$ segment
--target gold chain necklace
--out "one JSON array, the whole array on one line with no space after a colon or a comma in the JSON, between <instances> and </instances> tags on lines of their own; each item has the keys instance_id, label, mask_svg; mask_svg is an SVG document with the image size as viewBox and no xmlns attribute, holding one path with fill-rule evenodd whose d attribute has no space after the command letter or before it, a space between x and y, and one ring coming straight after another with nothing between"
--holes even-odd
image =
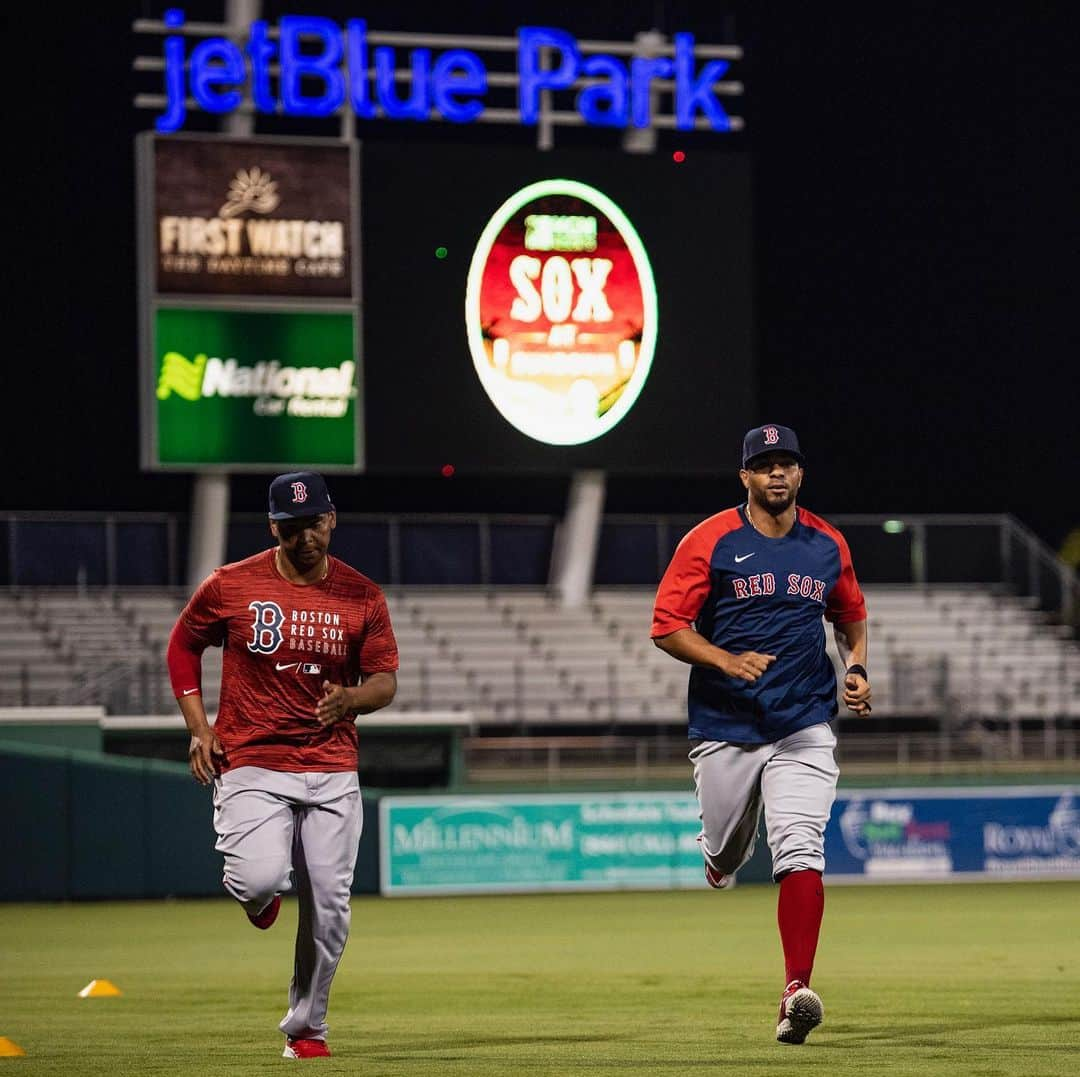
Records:
<instances>
[{"instance_id":1,"label":"gold chain necklace","mask_svg":"<svg viewBox=\"0 0 1080 1077\"><path fill-rule=\"evenodd\" d=\"M760 529L753 518L750 507L750 501L748 498L745 508L747 518L754 530L759 534L767 538L772 538L776 537L767 534Z\"/></svg>"},{"instance_id":2,"label":"gold chain necklace","mask_svg":"<svg viewBox=\"0 0 1080 1077\"><path fill-rule=\"evenodd\" d=\"M765 537L763 533L754 520L750 508L750 503L749 499L746 503L746 512L747 518L754 530Z\"/></svg>"}]
</instances>

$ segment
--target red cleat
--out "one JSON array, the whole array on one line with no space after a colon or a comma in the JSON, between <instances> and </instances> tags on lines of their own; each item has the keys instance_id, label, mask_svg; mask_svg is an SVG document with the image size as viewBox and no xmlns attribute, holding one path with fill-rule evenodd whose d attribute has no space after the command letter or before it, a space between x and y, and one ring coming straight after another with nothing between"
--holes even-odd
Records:
<instances>
[{"instance_id":1,"label":"red cleat","mask_svg":"<svg viewBox=\"0 0 1080 1077\"><path fill-rule=\"evenodd\" d=\"M705 861L705 878L709 886L715 889L722 889L726 888L731 884L733 877L719 872L711 863L704 849L703 842L703 835L698 835L697 840Z\"/></svg>"},{"instance_id":2,"label":"red cleat","mask_svg":"<svg viewBox=\"0 0 1080 1077\"><path fill-rule=\"evenodd\" d=\"M723 889L728 887L731 881L731 877L719 872L706 860L705 867L705 877L709 886L715 889Z\"/></svg>"},{"instance_id":3,"label":"red cleat","mask_svg":"<svg viewBox=\"0 0 1080 1077\"><path fill-rule=\"evenodd\" d=\"M265 930L272 926L278 916L281 905L281 899L280 895L275 895L271 902L258 914L247 913L248 918L253 925L261 930Z\"/></svg>"},{"instance_id":4,"label":"red cleat","mask_svg":"<svg viewBox=\"0 0 1080 1077\"><path fill-rule=\"evenodd\" d=\"M331 1053L325 1041L313 1039L296 1039L288 1037L283 1054L283 1058L296 1059L305 1059L325 1057L330 1057Z\"/></svg>"}]
</instances>

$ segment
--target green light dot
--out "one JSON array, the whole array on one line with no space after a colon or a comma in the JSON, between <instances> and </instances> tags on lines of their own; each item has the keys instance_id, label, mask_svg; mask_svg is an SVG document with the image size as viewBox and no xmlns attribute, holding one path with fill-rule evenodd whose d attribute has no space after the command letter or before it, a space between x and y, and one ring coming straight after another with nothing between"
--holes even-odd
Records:
<instances>
[{"instance_id":1,"label":"green light dot","mask_svg":"<svg viewBox=\"0 0 1080 1077\"><path fill-rule=\"evenodd\" d=\"M890 519L885 521L882 526L885 532L891 534L897 534L902 533L905 529L905 525L902 520Z\"/></svg>"},{"instance_id":2,"label":"green light dot","mask_svg":"<svg viewBox=\"0 0 1080 1077\"><path fill-rule=\"evenodd\" d=\"M443 246L436 247L435 253L436 257L441 260L446 258L448 254L447 248Z\"/></svg>"}]
</instances>

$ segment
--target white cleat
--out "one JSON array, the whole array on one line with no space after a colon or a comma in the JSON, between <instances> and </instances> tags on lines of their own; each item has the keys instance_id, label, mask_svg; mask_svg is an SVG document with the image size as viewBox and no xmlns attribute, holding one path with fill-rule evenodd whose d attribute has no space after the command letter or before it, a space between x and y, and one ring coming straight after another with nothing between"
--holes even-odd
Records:
<instances>
[{"instance_id":1,"label":"white cleat","mask_svg":"<svg viewBox=\"0 0 1080 1077\"><path fill-rule=\"evenodd\" d=\"M824 1014L823 1004L819 996L812 990L799 981L792 981L785 989L780 1003L779 1018L776 1030L776 1038L780 1043L797 1044L804 1043L809 1033L822 1022Z\"/></svg>"}]
</instances>

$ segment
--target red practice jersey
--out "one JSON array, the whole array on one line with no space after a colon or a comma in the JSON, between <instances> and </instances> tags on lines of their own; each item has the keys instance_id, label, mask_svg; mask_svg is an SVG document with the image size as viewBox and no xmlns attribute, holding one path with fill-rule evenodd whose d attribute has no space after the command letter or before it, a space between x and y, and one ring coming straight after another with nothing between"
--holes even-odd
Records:
<instances>
[{"instance_id":1,"label":"red practice jersey","mask_svg":"<svg viewBox=\"0 0 1080 1077\"><path fill-rule=\"evenodd\" d=\"M219 568L201 584L180 615L169 650L178 642L199 653L207 646L224 646L221 692L215 731L225 752L222 770L248 765L286 771L343 771L357 769L357 732L353 721L343 720L324 728L314 718L324 681L349 686L359 683L359 677L398 669L398 652L383 592L374 582L336 558L330 556L327 576L319 583L303 586L286 581L275 568L275 547L243 560ZM202 689L189 673L169 662L176 697Z\"/></svg>"}]
</instances>

